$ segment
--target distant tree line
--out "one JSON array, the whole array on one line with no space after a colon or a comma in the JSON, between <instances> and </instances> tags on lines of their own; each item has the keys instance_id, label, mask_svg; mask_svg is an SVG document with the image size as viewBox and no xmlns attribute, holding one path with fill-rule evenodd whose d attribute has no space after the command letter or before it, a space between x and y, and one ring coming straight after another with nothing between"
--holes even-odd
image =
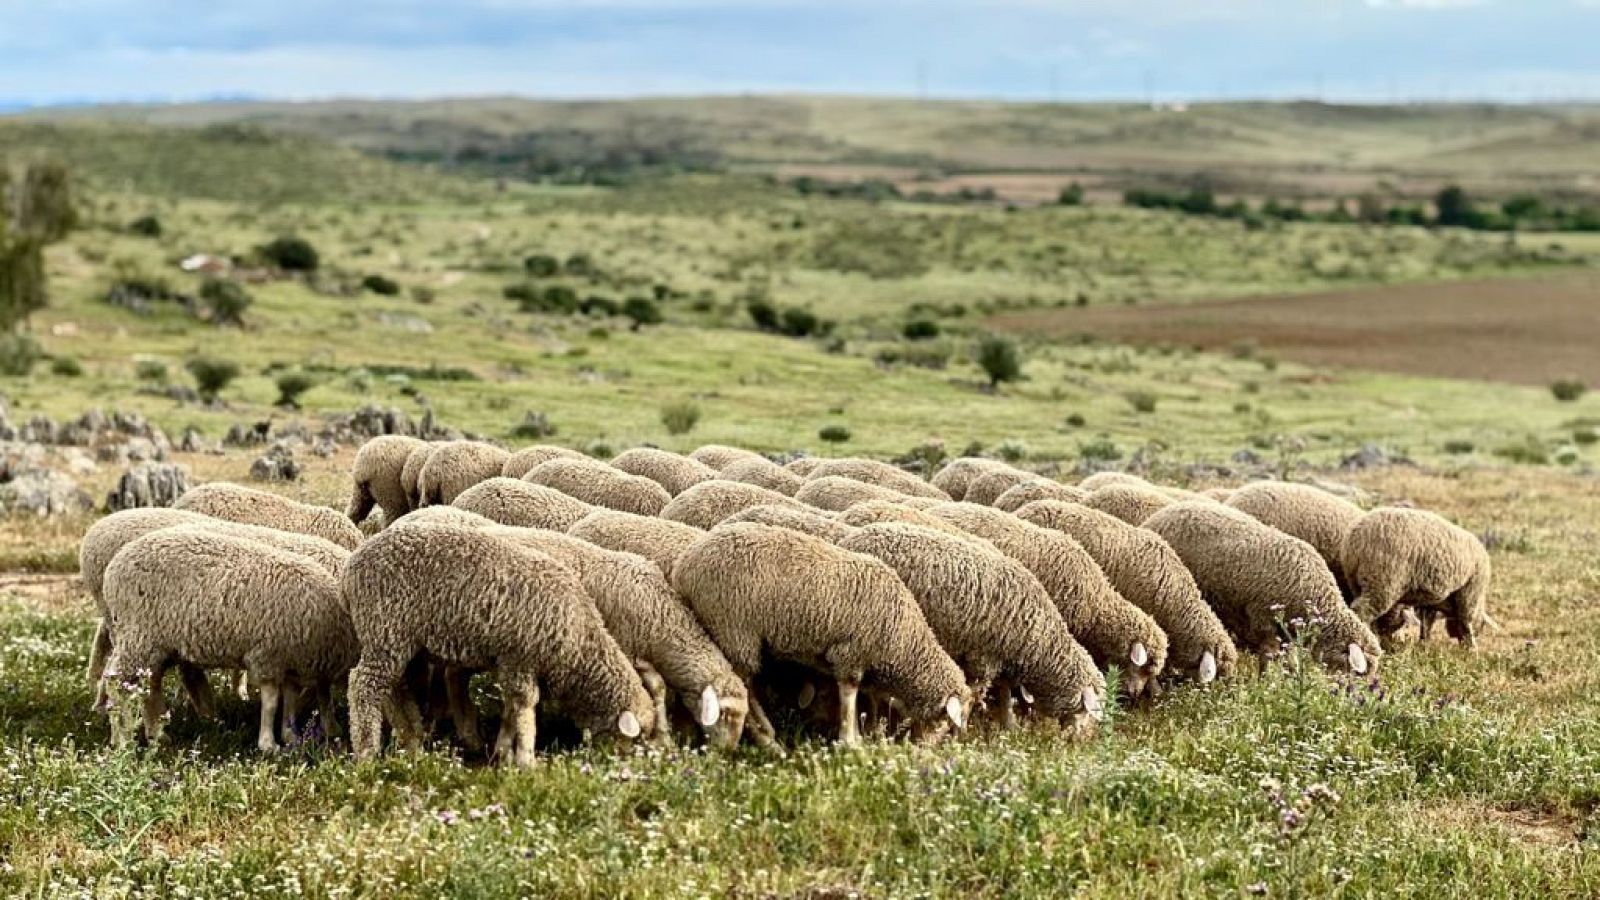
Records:
<instances>
[{"instance_id":1,"label":"distant tree line","mask_svg":"<svg viewBox=\"0 0 1600 900\"><path fill-rule=\"evenodd\" d=\"M1409 225L1428 227L1449 227L1488 231L1557 231L1600 232L1600 206L1562 206L1528 194L1514 196L1496 205L1479 204L1459 185L1448 185L1437 192L1431 205L1384 202L1382 198L1366 194L1353 203L1342 198L1329 210L1308 210L1299 203L1283 203L1272 197L1255 206L1240 198L1224 204L1209 187L1197 186L1180 192L1138 187L1124 192L1123 202L1130 207L1176 211L1192 215L1241 220L1254 225L1270 220Z\"/></svg>"},{"instance_id":2,"label":"distant tree line","mask_svg":"<svg viewBox=\"0 0 1600 900\"><path fill-rule=\"evenodd\" d=\"M716 171L722 167L721 155L691 135L646 128L615 134L598 134L572 129L553 128L506 135L478 132L459 142L447 144L426 138L384 148L384 155L397 161L426 163L488 175L567 184L618 186L648 176L688 172Z\"/></svg>"},{"instance_id":3,"label":"distant tree line","mask_svg":"<svg viewBox=\"0 0 1600 900\"><path fill-rule=\"evenodd\" d=\"M921 203L964 204L994 204L1000 200L994 188L964 186L952 191L942 193L926 189L907 192L891 181L879 178L842 181L819 178L812 176L800 176L789 180L788 185L800 195L863 200L869 202L902 201Z\"/></svg>"}]
</instances>

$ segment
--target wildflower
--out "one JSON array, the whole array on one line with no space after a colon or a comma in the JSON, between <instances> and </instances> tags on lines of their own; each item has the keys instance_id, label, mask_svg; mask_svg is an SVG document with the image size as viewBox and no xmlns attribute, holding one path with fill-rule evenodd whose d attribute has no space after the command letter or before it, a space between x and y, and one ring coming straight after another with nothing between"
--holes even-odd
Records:
<instances>
[{"instance_id":1,"label":"wildflower","mask_svg":"<svg viewBox=\"0 0 1600 900\"><path fill-rule=\"evenodd\" d=\"M438 821L447 826L453 826L459 822L459 816L458 811L447 809L436 812L435 815Z\"/></svg>"}]
</instances>

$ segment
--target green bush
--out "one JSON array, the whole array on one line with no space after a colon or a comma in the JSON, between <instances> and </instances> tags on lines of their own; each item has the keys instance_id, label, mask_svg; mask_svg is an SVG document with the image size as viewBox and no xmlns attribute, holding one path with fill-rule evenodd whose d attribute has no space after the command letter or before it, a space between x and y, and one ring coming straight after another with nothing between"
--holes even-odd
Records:
<instances>
[{"instance_id":1,"label":"green bush","mask_svg":"<svg viewBox=\"0 0 1600 900\"><path fill-rule=\"evenodd\" d=\"M33 338L25 334L12 333L0 337L0 375L12 377L26 377L43 356L43 350Z\"/></svg>"},{"instance_id":2,"label":"green bush","mask_svg":"<svg viewBox=\"0 0 1600 900\"><path fill-rule=\"evenodd\" d=\"M215 399L240 373L240 366L233 361L207 357L195 357L186 362L186 369L196 381L197 390L203 398L208 400Z\"/></svg>"},{"instance_id":3,"label":"green bush","mask_svg":"<svg viewBox=\"0 0 1600 900\"><path fill-rule=\"evenodd\" d=\"M537 296L537 288L530 284L518 283L505 286L502 290L503 296L507 299L517 301L522 305L531 301Z\"/></svg>"},{"instance_id":4,"label":"green bush","mask_svg":"<svg viewBox=\"0 0 1600 900\"><path fill-rule=\"evenodd\" d=\"M1022 441L1015 439L1006 439L999 443L995 449L996 455L1008 463L1019 463L1028 457L1029 453L1027 446Z\"/></svg>"},{"instance_id":5,"label":"green bush","mask_svg":"<svg viewBox=\"0 0 1600 900\"><path fill-rule=\"evenodd\" d=\"M286 271L308 272L318 270L320 263L319 254L310 242L303 238L295 236L284 236L275 239L262 247L260 252L262 257L271 264Z\"/></svg>"},{"instance_id":6,"label":"green bush","mask_svg":"<svg viewBox=\"0 0 1600 900\"><path fill-rule=\"evenodd\" d=\"M410 295L415 302L425 305L433 303L437 296L436 291L432 288L424 286L413 286L410 290Z\"/></svg>"},{"instance_id":7,"label":"green bush","mask_svg":"<svg viewBox=\"0 0 1600 900\"><path fill-rule=\"evenodd\" d=\"M764 300L754 299L746 303L746 309L753 322L760 331L779 331L779 315L777 309L770 303Z\"/></svg>"},{"instance_id":8,"label":"green bush","mask_svg":"<svg viewBox=\"0 0 1600 900\"><path fill-rule=\"evenodd\" d=\"M213 324L220 325L242 325L244 312L249 308L253 301L249 293L237 282L225 279L208 278L203 282L200 292L200 298L205 304Z\"/></svg>"},{"instance_id":9,"label":"green bush","mask_svg":"<svg viewBox=\"0 0 1600 900\"><path fill-rule=\"evenodd\" d=\"M850 429L843 425L829 425L819 429L818 438L829 443L841 443L849 441L852 436Z\"/></svg>"},{"instance_id":10,"label":"green bush","mask_svg":"<svg viewBox=\"0 0 1600 900\"><path fill-rule=\"evenodd\" d=\"M781 330L784 334L794 337L805 337L813 335L821 335L832 328L824 329L822 321L811 310L800 307L789 307L784 309L781 315Z\"/></svg>"},{"instance_id":11,"label":"green bush","mask_svg":"<svg viewBox=\"0 0 1600 900\"><path fill-rule=\"evenodd\" d=\"M569 255L563 266L564 272L569 275L579 277L591 277L597 273L597 269L590 255L585 253Z\"/></svg>"},{"instance_id":12,"label":"green bush","mask_svg":"<svg viewBox=\"0 0 1600 900\"><path fill-rule=\"evenodd\" d=\"M1538 437L1530 434L1526 436L1522 441L1501 446L1494 450L1495 455L1515 463L1542 465L1549 462L1549 450Z\"/></svg>"},{"instance_id":13,"label":"green bush","mask_svg":"<svg viewBox=\"0 0 1600 900\"><path fill-rule=\"evenodd\" d=\"M632 330L637 331L645 325L658 324L663 321L663 316L659 306L655 301L647 297L635 295L628 298L623 304L622 313L632 321Z\"/></svg>"},{"instance_id":14,"label":"green bush","mask_svg":"<svg viewBox=\"0 0 1600 900\"><path fill-rule=\"evenodd\" d=\"M135 235L150 238L158 238L162 236L163 228L159 219L153 215L146 215L138 218L129 224L128 228L129 232Z\"/></svg>"},{"instance_id":15,"label":"green bush","mask_svg":"<svg viewBox=\"0 0 1600 900\"><path fill-rule=\"evenodd\" d=\"M137 361L135 365L135 374L138 379L161 385L167 384L170 376L168 366L160 360L146 359Z\"/></svg>"},{"instance_id":16,"label":"green bush","mask_svg":"<svg viewBox=\"0 0 1600 900\"><path fill-rule=\"evenodd\" d=\"M378 274L373 274L365 276L361 283L363 289L382 296L396 296L400 293L401 287L398 282Z\"/></svg>"},{"instance_id":17,"label":"green bush","mask_svg":"<svg viewBox=\"0 0 1600 900\"><path fill-rule=\"evenodd\" d=\"M512 435L518 438L535 440L551 437L557 434L557 429L545 413L531 410L526 412L523 420L512 429Z\"/></svg>"},{"instance_id":18,"label":"green bush","mask_svg":"<svg viewBox=\"0 0 1600 900\"><path fill-rule=\"evenodd\" d=\"M1578 428L1573 431L1572 438L1575 444L1585 446L1592 445L1600 441L1600 431L1593 427L1588 427L1584 428Z\"/></svg>"},{"instance_id":19,"label":"green bush","mask_svg":"<svg viewBox=\"0 0 1600 900\"><path fill-rule=\"evenodd\" d=\"M974 352L974 360L990 379L990 388L997 388L1000 383L1019 380L1022 376L1022 355L1016 343L1011 339L997 335L987 335L980 339Z\"/></svg>"},{"instance_id":20,"label":"green bush","mask_svg":"<svg viewBox=\"0 0 1600 900\"><path fill-rule=\"evenodd\" d=\"M875 356L875 362L883 366L902 364L933 370L942 370L946 368L952 353L951 347L942 343L931 344L916 343L912 344L887 346L879 350Z\"/></svg>"},{"instance_id":21,"label":"green bush","mask_svg":"<svg viewBox=\"0 0 1600 900\"><path fill-rule=\"evenodd\" d=\"M1075 412L1066 416L1065 423L1068 427L1075 428L1083 428L1086 424L1086 418L1080 413Z\"/></svg>"},{"instance_id":22,"label":"green bush","mask_svg":"<svg viewBox=\"0 0 1600 900\"><path fill-rule=\"evenodd\" d=\"M76 358L69 356L60 356L52 359L50 369L55 376L72 378L80 377L85 373L81 364Z\"/></svg>"},{"instance_id":23,"label":"green bush","mask_svg":"<svg viewBox=\"0 0 1600 900\"><path fill-rule=\"evenodd\" d=\"M591 295L583 300L580 306L580 311L587 315L596 316L614 316L620 314L621 308L617 302L611 298L599 295Z\"/></svg>"},{"instance_id":24,"label":"green bush","mask_svg":"<svg viewBox=\"0 0 1600 900\"><path fill-rule=\"evenodd\" d=\"M661 408L660 419L670 435L680 435L688 433L694 429L701 417L701 409L694 401L686 399L669 403Z\"/></svg>"},{"instance_id":25,"label":"green bush","mask_svg":"<svg viewBox=\"0 0 1600 900\"><path fill-rule=\"evenodd\" d=\"M280 373L275 380L279 395L275 405L296 410L300 408L299 397L316 385L316 381L307 373L295 371Z\"/></svg>"},{"instance_id":26,"label":"green bush","mask_svg":"<svg viewBox=\"0 0 1600 900\"><path fill-rule=\"evenodd\" d=\"M1058 196L1058 204L1065 206L1083 206L1085 196L1084 188L1078 182L1073 182L1061 190Z\"/></svg>"},{"instance_id":27,"label":"green bush","mask_svg":"<svg viewBox=\"0 0 1600 900\"><path fill-rule=\"evenodd\" d=\"M540 290L531 285L514 285L506 288L505 293L508 298L517 300L522 311L531 313L572 314L579 310L579 297L573 289L564 285L552 285Z\"/></svg>"},{"instance_id":28,"label":"green bush","mask_svg":"<svg viewBox=\"0 0 1600 900\"><path fill-rule=\"evenodd\" d=\"M905 338L913 341L930 339L938 337L941 332L940 326L936 321L929 319L914 319L909 321L903 326L902 333Z\"/></svg>"},{"instance_id":29,"label":"green bush","mask_svg":"<svg viewBox=\"0 0 1600 900\"><path fill-rule=\"evenodd\" d=\"M1587 390L1586 383L1576 379L1561 379L1554 382L1550 385L1551 394L1560 402L1575 402L1583 396Z\"/></svg>"},{"instance_id":30,"label":"green bush","mask_svg":"<svg viewBox=\"0 0 1600 900\"><path fill-rule=\"evenodd\" d=\"M524 270L530 277L539 278L547 278L555 276L560 271L560 263L555 257L544 254L533 254L524 259Z\"/></svg>"},{"instance_id":31,"label":"green bush","mask_svg":"<svg viewBox=\"0 0 1600 900\"><path fill-rule=\"evenodd\" d=\"M1157 397L1154 393L1147 391L1132 391L1127 394L1126 398L1135 411L1144 414L1152 413L1156 410L1157 402Z\"/></svg>"},{"instance_id":32,"label":"green bush","mask_svg":"<svg viewBox=\"0 0 1600 900\"><path fill-rule=\"evenodd\" d=\"M1476 448L1473 441L1462 439L1453 439L1445 441L1443 448L1445 453L1453 455L1463 455L1473 453Z\"/></svg>"},{"instance_id":33,"label":"green bush","mask_svg":"<svg viewBox=\"0 0 1600 900\"><path fill-rule=\"evenodd\" d=\"M1103 435L1093 440L1080 445L1079 452L1082 459L1088 461L1114 461L1120 459L1122 454L1119 448L1108 436Z\"/></svg>"}]
</instances>

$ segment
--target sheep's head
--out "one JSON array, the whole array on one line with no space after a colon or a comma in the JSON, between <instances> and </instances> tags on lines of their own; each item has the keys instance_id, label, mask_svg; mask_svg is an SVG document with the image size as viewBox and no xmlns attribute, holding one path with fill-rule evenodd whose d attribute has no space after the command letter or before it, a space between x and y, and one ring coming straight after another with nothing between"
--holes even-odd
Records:
<instances>
[{"instance_id":1,"label":"sheep's head","mask_svg":"<svg viewBox=\"0 0 1600 900\"><path fill-rule=\"evenodd\" d=\"M743 732L745 721L749 711L749 699L744 685L735 678L723 678L712 684L707 684L698 696L684 695L683 701L692 711L695 719L704 732L709 745L716 748L730 750L736 746Z\"/></svg>"}]
</instances>

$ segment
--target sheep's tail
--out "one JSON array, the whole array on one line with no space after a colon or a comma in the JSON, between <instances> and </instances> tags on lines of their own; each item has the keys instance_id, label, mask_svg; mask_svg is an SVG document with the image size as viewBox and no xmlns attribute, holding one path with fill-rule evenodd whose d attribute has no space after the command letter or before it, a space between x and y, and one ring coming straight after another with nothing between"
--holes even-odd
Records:
<instances>
[{"instance_id":1,"label":"sheep's tail","mask_svg":"<svg viewBox=\"0 0 1600 900\"><path fill-rule=\"evenodd\" d=\"M359 525L371 512L376 502L368 481L357 479L354 483L352 494L346 514L352 523Z\"/></svg>"},{"instance_id":2,"label":"sheep's tail","mask_svg":"<svg viewBox=\"0 0 1600 900\"><path fill-rule=\"evenodd\" d=\"M109 625L102 617L92 640L87 670L87 678L94 693L95 709L100 708L104 704L105 696L103 679L106 665L112 646Z\"/></svg>"}]
</instances>

